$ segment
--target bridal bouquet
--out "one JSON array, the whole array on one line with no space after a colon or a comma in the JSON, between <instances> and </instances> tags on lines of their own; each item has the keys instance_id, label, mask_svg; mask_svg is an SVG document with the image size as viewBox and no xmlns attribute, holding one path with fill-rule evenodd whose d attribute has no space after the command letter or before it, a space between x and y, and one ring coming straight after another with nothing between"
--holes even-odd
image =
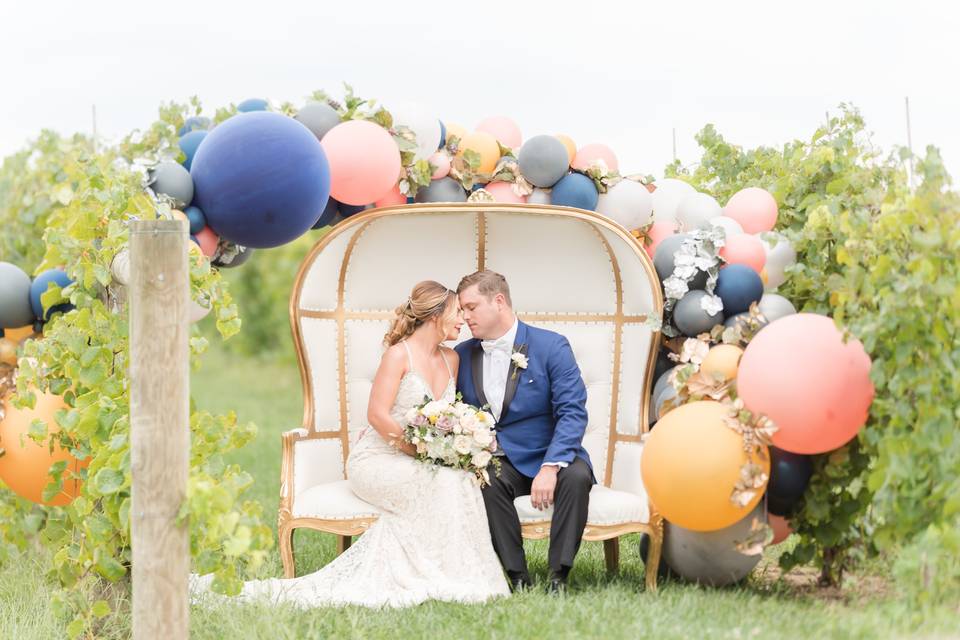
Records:
<instances>
[{"instance_id":1,"label":"bridal bouquet","mask_svg":"<svg viewBox=\"0 0 960 640\"><path fill-rule=\"evenodd\" d=\"M405 417L404 439L416 447L416 459L423 462L469 471L474 474L481 486L487 486L490 480L487 468L492 459L496 470L499 462L492 456L497 448L493 416L489 413L463 402L459 394L453 403L442 401L427 401L409 410Z\"/></svg>"}]
</instances>

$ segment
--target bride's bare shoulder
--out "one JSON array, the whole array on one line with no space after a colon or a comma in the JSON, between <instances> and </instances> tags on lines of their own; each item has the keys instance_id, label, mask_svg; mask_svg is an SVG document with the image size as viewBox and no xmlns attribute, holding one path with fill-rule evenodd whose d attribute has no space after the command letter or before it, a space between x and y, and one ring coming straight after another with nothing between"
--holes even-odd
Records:
<instances>
[{"instance_id":1,"label":"bride's bare shoulder","mask_svg":"<svg viewBox=\"0 0 960 640\"><path fill-rule=\"evenodd\" d=\"M402 344L398 343L391 346L387 347L382 356L381 360L381 364L391 368L396 368L405 369L407 364L407 354Z\"/></svg>"},{"instance_id":2,"label":"bride's bare shoulder","mask_svg":"<svg viewBox=\"0 0 960 640\"><path fill-rule=\"evenodd\" d=\"M448 359L450 363L452 368L456 369L455 368L459 363L460 357L458 352L454 349L444 346L440 346L443 353Z\"/></svg>"}]
</instances>

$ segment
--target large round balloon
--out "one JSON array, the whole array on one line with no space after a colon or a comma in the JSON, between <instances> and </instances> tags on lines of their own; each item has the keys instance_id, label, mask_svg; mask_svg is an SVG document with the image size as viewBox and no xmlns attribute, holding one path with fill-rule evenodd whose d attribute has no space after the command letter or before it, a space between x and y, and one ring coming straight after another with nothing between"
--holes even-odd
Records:
<instances>
[{"instance_id":1,"label":"large round balloon","mask_svg":"<svg viewBox=\"0 0 960 640\"><path fill-rule=\"evenodd\" d=\"M598 200L598 192L592 179L580 173L570 173L555 184L551 192L551 200L553 205L579 208L587 210L595 210Z\"/></svg>"},{"instance_id":2,"label":"large round balloon","mask_svg":"<svg viewBox=\"0 0 960 640\"><path fill-rule=\"evenodd\" d=\"M195 185L190 172L177 162L165 161L150 170L150 185L154 192L170 197L178 209L190 204L194 197Z\"/></svg>"},{"instance_id":3,"label":"large round balloon","mask_svg":"<svg viewBox=\"0 0 960 640\"><path fill-rule=\"evenodd\" d=\"M192 131L181 137L178 142L178 145L185 156L185 158L182 163L185 169L190 170L192 161L199 146L208 133L207 131L197 130L199 131Z\"/></svg>"},{"instance_id":4,"label":"large round balloon","mask_svg":"<svg viewBox=\"0 0 960 640\"><path fill-rule=\"evenodd\" d=\"M762 502L743 519L721 530L704 532L686 529L673 523L668 523L665 528L663 547L664 560L671 569L685 579L714 587L723 586L737 582L746 577L760 561L762 554L747 555L737 549L737 544L747 539L754 527L765 522Z\"/></svg>"},{"instance_id":5,"label":"large round balloon","mask_svg":"<svg viewBox=\"0 0 960 640\"><path fill-rule=\"evenodd\" d=\"M595 143L586 145L578 150L570 166L575 169L583 171L602 161L610 172L617 172L619 168L617 157L609 147L603 144Z\"/></svg>"},{"instance_id":6,"label":"large round balloon","mask_svg":"<svg viewBox=\"0 0 960 640\"><path fill-rule=\"evenodd\" d=\"M679 179L667 178L655 182L655 189L652 194L654 219L658 221L677 222L677 208L680 202L687 196L696 193L695 187Z\"/></svg>"},{"instance_id":7,"label":"large round balloon","mask_svg":"<svg viewBox=\"0 0 960 640\"><path fill-rule=\"evenodd\" d=\"M724 305L724 315L728 318L733 315L748 311L753 302L759 302L763 295L763 283L758 273L748 266L740 264L732 264L720 270L715 292L721 299Z\"/></svg>"},{"instance_id":8,"label":"large round balloon","mask_svg":"<svg viewBox=\"0 0 960 640\"><path fill-rule=\"evenodd\" d=\"M767 416L778 428L772 439L777 447L795 453L810 454L827 452L842 446L854 438L867 419L875 390L870 379L871 361L860 342L854 338L845 342L843 334L829 317L801 312L781 318L763 328L748 345L742 358L737 381L738 393L750 411Z\"/></svg>"},{"instance_id":9,"label":"large round balloon","mask_svg":"<svg viewBox=\"0 0 960 640\"><path fill-rule=\"evenodd\" d=\"M742 264L751 268L760 275L766 262L766 255L761 240L755 236L743 233L727 237L724 245L718 254L729 264Z\"/></svg>"},{"instance_id":10,"label":"large round balloon","mask_svg":"<svg viewBox=\"0 0 960 640\"><path fill-rule=\"evenodd\" d=\"M566 149L561 141L554 136L538 135L528 140L519 151L518 158L518 164L521 174L532 184L537 187L550 188L567 174L569 163Z\"/></svg>"},{"instance_id":11,"label":"large round balloon","mask_svg":"<svg viewBox=\"0 0 960 640\"><path fill-rule=\"evenodd\" d=\"M505 116L495 116L486 118L477 125L476 131L490 134L503 146L512 149L520 148L522 141L522 135L519 126L511 119Z\"/></svg>"},{"instance_id":12,"label":"large round balloon","mask_svg":"<svg viewBox=\"0 0 960 640\"><path fill-rule=\"evenodd\" d=\"M690 230L707 226L713 218L720 217L722 213L722 208L714 198L706 193L695 192L684 196L679 202L676 209L676 216L678 221L683 224L685 229Z\"/></svg>"},{"instance_id":13,"label":"large round balloon","mask_svg":"<svg viewBox=\"0 0 960 640\"><path fill-rule=\"evenodd\" d=\"M31 303L31 279L22 269L8 262L0 262L0 329L16 328L32 324L36 317L32 310Z\"/></svg>"},{"instance_id":14,"label":"large round balloon","mask_svg":"<svg viewBox=\"0 0 960 640\"><path fill-rule=\"evenodd\" d=\"M654 254L654 266L662 283L673 274L675 267L675 255L682 245L685 239L690 237L686 234L674 234L663 239L658 245ZM689 289L704 289L710 276L706 271L698 270L688 284Z\"/></svg>"},{"instance_id":15,"label":"large round balloon","mask_svg":"<svg viewBox=\"0 0 960 640\"><path fill-rule=\"evenodd\" d=\"M414 201L419 203L442 202L466 202L467 196L459 182L451 177L446 177L439 180L432 181L427 187L423 187L418 190Z\"/></svg>"},{"instance_id":16,"label":"large round balloon","mask_svg":"<svg viewBox=\"0 0 960 640\"><path fill-rule=\"evenodd\" d=\"M310 130L291 118L272 112L252 112L235 116L223 122L208 135L194 157L191 173L197 188L197 204L204 214L208 225L221 237L245 247L266 248L279 246L297 238L310 228L322 212L330 193L330 169L322 147Z\"/></svg>"},{"instance_id":17,"label":"large round balloon","mask_svg":"<svg viewBox=\"0 0 960 640\"><path fill-rule=\"evenodd\" d=\"M440 121L430 110L416 103L410 102L404 102L397 104L391 104L389 110L393 118L394 127L401 125L410 129L414 134L417 147L414 155L417 160L430 158L439 148L443 133Z\"/></svg>"},{"instance_id":18,"label":"large round balloon","mask_svg":"<svg viewBox=\"0 0 960 640\"><path fill-rule=\"evenodd\" d=\"M643 482L653 505L670 522L695 531L710 531L724 528L743 518L759 503L763 493L763 487L758 488L755 495L741 508L730 499L741 474L741 467L748 462L756 463L765 474L769 472L768 456L749 458L744 450L742 438L727 425L728 409L717 401L696 401L681 406L664 415L653 429L644 447L641 462Z\"/></svg>"},{"instance_id":19,"label":"large round balloon","mask_svg":"<svg viewBox=\"0 0 960 640\"><path fill-rule=\"evenodd\" d=\"M488 133L480 131L465 134L460 141L457 152L457 156L462 156L466 150L470 150L476 153L480 156L480 164L477 170L479 173L488 174L492 173L496 167L497 163L500 158L500 148L495 137Z\"/></svg>"},{"instance_id":20,"label":"large round balloon","mask_svg":"<svg viewBox=\"0 0 960 640\"><path fill-rule=\"evenodd\" d=\"M340 123L340 117L337 111L328 104L323 102L312 102L301 108L294 118L305 126L320 140L333 128Z\"/></svg>"},{"instance_id":21,"label":"large round balloon","mask_svg":"<svg viewBox=\"0 0 960 640\"><path fill-rule=\"evenodd\" d=\"M737 346L730 344L720 344L711 348L701 364L700 371L706 375L726 381L735 379L740 360L743 354L743 350Z\"/></svg>"},{"instance_id":22,"label":"large round balloon","mask_svg":"<svg viewBox=\"0 0 960 640\"><path fill-rule=\"evenodd\" d=\"M360 120L352 120L337 125L325 135L321 143L329 162L331 177L330 195L343 203L354 205L363 205L373 202L387 195L398 181L401 169L400 151L390 134L380 126L372 122Z\"/></svg>"},{"instance_id":23,"label":"large round balloon","mask_svg":"<svg viewBox=\"0 0 960 640\"><path fill-rule=\"evenodd\" d=\"M35 392L37 397L34 409L19 409L14 407L8 398L4 399L5 417L0 423L0 443L4 449L4 455L0 456L0 478L9 488L22 497L34 502L55 506L67 505L80 493L81 481L70 477L90 464L90 457L80 462L56 443L51 454L49 441L39 444L26 436L33 420L44 420L47 424L48 430L52 435L60 429L54 419L55 413L66 406L62 398L49 392L43 393ZM67 468L62 475L63 489L49 501L45 503L42 498L43 491L50 482L49 472L52 465L61 461L67 462Z\"/></svg>"},{"instance_id":24,"label":"large round balloon","mask_svg":"<svg viewBox=\"0 0 960 640\"><path fill-rule=\"evenodd\" d=\"M636 181L624 179L619 182L599 196L596 211L610 218L629 230L641 228L650 222L652 211L652 197L645 186Z\"/></svg>"},{"instance_id":25,"label":"large round balloon","mask_svg":"<svg viewBox=\"0 0 960 640\"><path fill-rule=\"evenodd\" d=\"M789 516L794 513L799 502L803 496L813 472L812 463L809 456L787 452L774 447L770 447L771 463L770 479L767 488L767 499L769 512L780 516Z\"/></svg>"},{"instance_id":26,"label":"large round balloon","mask_svg":"<svg viewBox=\"0 0 960 640\"><path fill-rule=\"evenodd\" d=\"M778 207L775 199L768 191L757 187L749 187L739 191L732 196L724 208L724 215L738 221L746 233L753 234L772 230L776 223L778 215Z\"/></svg>"},{"instance_id":27,"label":"large round balloon","mask_svg":"<svg viewBox=\"0 0 960 640\"><path fill-rule=\"evenodd\" d=\"M45 310L41 302L41 297L49 287L50 283L54 283L61 289L65 288L73 282L64 270L58 269L49 269L36 277L31 285L30 292L31 309L36 317L46 321L53 312L65 312L73 308L70 304L61 302L50 307Z\"/></svg>"},{"instance_id":28,"label":"large round balloon","mask_svg":"<svg viewBox=\"0 0 960 640\"><path fill-rule=\"evenodd\" d=\"M695 337L703 333L708 333L714 325L723 323L723 312L712 314L703 308L702 300L709 295L704 290L688 290L679 301L673 311L673 320L677 327L684 336Z\"/></svg>"}]
</instances>

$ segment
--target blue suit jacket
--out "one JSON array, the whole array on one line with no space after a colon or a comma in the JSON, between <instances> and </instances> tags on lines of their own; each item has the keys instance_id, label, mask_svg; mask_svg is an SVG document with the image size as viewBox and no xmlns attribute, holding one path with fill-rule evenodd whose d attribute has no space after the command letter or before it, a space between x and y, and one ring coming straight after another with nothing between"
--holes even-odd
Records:
<instances>
[{"instance_id":1,"label":"blue suit jacket","mask_svg":"<svg viewBox=\"0 0 960 640\"><path fill-rule=\"evenodd\" d=\"M568 340L560 334L519 323L513 350L527 355L528 363L527 369L519 369L511 363L501 415L496 427L499 446L515 468L527 477L535 477L544 461L572 463L576 457L583 458L593 469L582 442L587 424L586 389ZM483 352L480 340L471 339L456 346L460 359L457 387L465 402L478 406L488 404L483 389Z\"/></svg>"}]
</instances>

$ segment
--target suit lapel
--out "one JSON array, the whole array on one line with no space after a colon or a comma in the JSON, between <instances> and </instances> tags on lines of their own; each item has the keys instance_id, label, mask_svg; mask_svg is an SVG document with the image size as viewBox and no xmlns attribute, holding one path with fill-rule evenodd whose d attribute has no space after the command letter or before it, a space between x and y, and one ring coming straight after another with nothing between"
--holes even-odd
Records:
<instances>
[{"instance_id":1,"label":"suit lapel","mask_svg":"<svg viewBox=\"0 0 960 640\"><path fill-rule=\"evenodd\" d=\"M508 414L510 405L516 393L521 377L517 367L511 356L511 360L501 413L499 422L503 422ZM526 336L527 338L526 324L519 322L514 344L513 352L518 352L526 355L527 351Z\"/></svg>"},{"instance_id":2,"label":"suit lapel","mask_svg":"<svg viewBox=\"0 0 960 640\"><path fill-rule=\"evenodd\" d=\"M472 380L475 394L479 401L481 407L488 404L484 391L483 378L483 351L480 340L476 340L475 344L471 350L471 364Z\"/></svg>"}]
</instances>

